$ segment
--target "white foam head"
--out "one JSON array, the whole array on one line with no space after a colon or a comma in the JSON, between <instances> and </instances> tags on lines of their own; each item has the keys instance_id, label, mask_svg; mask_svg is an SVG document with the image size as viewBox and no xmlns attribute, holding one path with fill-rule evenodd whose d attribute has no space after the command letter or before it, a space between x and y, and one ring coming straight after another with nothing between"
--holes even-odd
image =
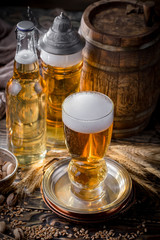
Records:
<instances>
[{"instance_id":1,"label":"white foam head","mask_svg":"<svg viewBox=\"0 0 160 240\"><path fill-rule=\"evenodd\" d=\"M34 55L34 52L30 50L22 49L24 50L22 50L17 53L16 52L15 58L16 62L20 63L21 64L31 64L36 61L37 61L37 57L35 53Z\"/></svg>"},{"instance_id":2,"label":"white foam head","mask_svg":"<svg viewBox=\"0 0 160 240\"><path fill-rule=\"evenodd\" d=\"M71 95L68 96L64 101L62 105L62 119L65 125L71 129L77 132L86 133L93 133L100 132L106 129L112 124L113 120L114 112L114 108L113 103L110 98L103 94L98 92L90 91L82 91L84 92L75 93Z\"/></svg>"},{"instance_id":3,"label":"white foam head","mask_svg":"<svg viewBox=\"0 0 160 240\"><path fill-rule=\"evenodd\" d=\"M82 59L82 53L81 51L70 55L56 55L49 53L48 53L43 50L41 50L40 57L47 65L58 67L64 67L62 68L72 66L78 64Z\"/></svg>"}]
</instances>

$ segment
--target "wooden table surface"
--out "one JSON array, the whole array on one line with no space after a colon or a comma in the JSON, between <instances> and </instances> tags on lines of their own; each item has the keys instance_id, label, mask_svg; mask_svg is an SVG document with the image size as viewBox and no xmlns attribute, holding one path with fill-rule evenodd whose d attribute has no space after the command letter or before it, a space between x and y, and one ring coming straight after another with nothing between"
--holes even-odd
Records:
<instances>
[{"instance_id":1,"label":"wooden table surface","mask_svg":"<svg viewBox=\"0 0 160 240\"><path fill-rule=\"evenodd\" d=\"M0 210L0 221L5 220L7 224L7 229L4 234L0 234L0 238L5 237L4 239L14 239L13 230L17 226L23 229L25 234L25 239L98 239L110 239L114 240L119 239L156 240L154 239L160 240L160 198L149 194L149 192L143 189L137 184L135 184L135 199L134 203L127 211L108 221L106 220L101 223L92 224L71 222L65 219L60 217L51 211L44 203L39 189L29 196L27 196L22 200L18 202L18 205L13 208L8 208L5 203ZM152 126L136 136L127 139L115 140L110 143L123 142L144 144L149 143L160 147L160 133L159 122L156 128L152 128ZM8 148L7 147L5 119L0 120L0 147Z\"/></svg>"}]
</instances>

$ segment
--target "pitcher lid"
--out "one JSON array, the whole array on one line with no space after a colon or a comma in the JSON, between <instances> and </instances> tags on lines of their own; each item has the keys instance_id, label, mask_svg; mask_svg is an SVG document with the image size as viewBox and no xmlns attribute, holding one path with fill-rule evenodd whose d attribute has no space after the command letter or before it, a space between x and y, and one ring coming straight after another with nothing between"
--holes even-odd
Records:
<instances>
[{"instance_id":1,"label":"pitcher lid","mask_svg":"<svg viewBox=\"0 0 160 240\"><path fill-rule=\"evenodd\" d=\"M57 55L68 55L73 54L82 50L85 44L84 39L79 35L77 31L73 29L72 25L68 17L62 12L61 13L61 14L54 19L53 24L49 29L41 38L39 42L40 48L49 53Z\"/></svg>"}]
</instances>

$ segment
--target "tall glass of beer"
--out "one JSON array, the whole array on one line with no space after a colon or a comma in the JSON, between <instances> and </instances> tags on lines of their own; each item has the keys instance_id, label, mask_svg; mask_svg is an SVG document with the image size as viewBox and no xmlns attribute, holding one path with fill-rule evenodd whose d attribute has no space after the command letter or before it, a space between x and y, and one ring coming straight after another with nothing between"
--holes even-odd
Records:
<instances>
[{"instance_id":1,"label":"tall glass of beer","mask_svg":"<svg viewBox=\"0 0 160 240\"><path fill-rule=\"evenodd\" d=\"M78 197L84 200L93 200L98 199L102 197L104 193L104 182L106 178L107 174L107 167L105 159L103 158L110 143L112 134L113 122L114 110L114 106L112 100L107 96L99 92L89 91L83 91L76 93L72 94L65 99L62 105L62 118L64 125L64 132L66 145L71 155L71 160L68 167L68 172L69 178L71 182L71 188L73 193Z\"/></svg>"}]
</instances>

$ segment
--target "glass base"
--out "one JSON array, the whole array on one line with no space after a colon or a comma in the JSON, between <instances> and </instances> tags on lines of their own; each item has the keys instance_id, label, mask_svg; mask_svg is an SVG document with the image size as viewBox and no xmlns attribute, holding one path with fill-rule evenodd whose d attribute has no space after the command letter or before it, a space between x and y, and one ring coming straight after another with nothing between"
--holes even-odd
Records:
<instances>
[{"instance_id":1,"label":"glass base","mask_svg":"<svg viewBox=\"0 0 160 240\"><path fill-rule=\"evenodd\" d=\"M98 188L90 190L86 189L82 189L75 186L76 185L71 184L71 190L74 195L79 198L86 201L93 201L101 199L104 195L105 191L104 193L104 183L102 183Z\"/></svg>"},{"instance_id":2,"label":"glass base","mask_svg":"<svg viewBox=\"0 0 160 240\"><path fill-rule=\"evenodd\" d=\"M50 150L54 148L54 149L56 148L57 149L66 148L65 144L64 135L63 129L62 125L61 127L55 127L51 125L47 125L47 149Z\"/></svg>"},{"instance_id":3,"label":"glass base","mask_svg":"<svg viewBox=\"0 0 160 240\"><path fill-rule=\"evenodd\" d=\"M103 195L104 186L104 182L107 176L108 171L105 159L101 158L102 159L96 159L92 158L88 159L78 157L80 158L72 158L68 166L68 174L71 184L71 190L73 194L74 194L81 199L86 200L95 200L101 198Z\"/></svg>"},{"instance_id":4,"label":"glass base","mask_svg":"<svg viewBox=\"0 0 160 240\"><path fill-rule=\"evenodd\" d=\"M51 139L47 140L46 147L47 147L47 151L52 150L54 150L57 151L55 150L60 151L62 148L62 150L66 149L66 146L64 141L61 142L56 140L57 139L52 138L54 139Z\"/></svg>"},{"instance_id":5,"label":"glass base","mask_svg":"<svg viewBox=\"0 0 160 240\"><path fill-rule=\"evenodd\" d=\"M44 159L46 155L47 150L46 152L46 149L43 153L39 154L35 154L29 155L30 154L22 155L15 154L18 160L19 166L23 169L27 169L31 167L32 167L33 164L37 164L43 162Z\"/></svg>"}]
</instances>

